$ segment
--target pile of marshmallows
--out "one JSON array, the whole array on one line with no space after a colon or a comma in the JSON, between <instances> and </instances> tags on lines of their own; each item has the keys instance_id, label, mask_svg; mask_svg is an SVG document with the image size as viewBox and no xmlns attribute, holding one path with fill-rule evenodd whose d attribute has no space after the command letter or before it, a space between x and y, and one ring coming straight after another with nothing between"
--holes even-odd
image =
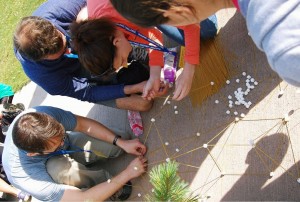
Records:
<instances>
[{"instance_id":1,"label":"pile of marshmallows","mask_svg":"<svg viewBox=\"0 0 300 202\"><path fill-rule=\"evenodd\" d=\"M242 87L237 88L234 92L235 101L234 98L230 95L228 95L228 106L231 110L232 109L234 105L240 106L238 105L243 105L248 109L252 104L252 102L250 101L246 101L244 96L247 96L258 84L258 82L253 78L249 75L247 75L245 71L241 74L245 77L246 90L243 91ZM232 112L229 110L228 109L225 113L229 115ZM240 79L235 79L236 83L240 83ZM238 112L236 111L233 112L234 115L238 115ZM225 81L228 85L230 84L230 80ZM219 100L215 100L215 103L218 104L219 102ZM246 116L242 113L241 116L242 117Z\"/></svg>"}]
</instances>

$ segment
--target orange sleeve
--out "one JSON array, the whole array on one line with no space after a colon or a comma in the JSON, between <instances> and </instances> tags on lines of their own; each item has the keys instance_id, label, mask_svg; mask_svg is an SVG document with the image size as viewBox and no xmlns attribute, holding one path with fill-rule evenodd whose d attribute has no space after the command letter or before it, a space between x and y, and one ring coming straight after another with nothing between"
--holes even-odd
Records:
<instances>
[{"instance_id":1,"label":"orange sleeve","mask_svg":"<svg viewBox=\"0 0 300 202\"><path fill-rule=\"evenodd\" d=\"M163 52L161 51L149 49L148 51L149 55L149 65L152 66L159 66L163 67L164 65ZM163 45L163 40L162 33L158 30L155 28L150 28L152 29L148 29L148 38L149 38L154 41L162 45ZM154 45L152 44L151 44L149 45Z\"/></svg>"},{"instance_id":2,"label":"orange sleeve","mask_svg":"<svg viewBox=\"0 0 300 202\"><path fill-rule=\"evenodd\" d=\"M200 45L200 28L199 24L195 24L191 25L183 26L177 26L184 31L185 41L185 61L189 62L191 64L199 64Z\"/></svg>"}]
</instances>

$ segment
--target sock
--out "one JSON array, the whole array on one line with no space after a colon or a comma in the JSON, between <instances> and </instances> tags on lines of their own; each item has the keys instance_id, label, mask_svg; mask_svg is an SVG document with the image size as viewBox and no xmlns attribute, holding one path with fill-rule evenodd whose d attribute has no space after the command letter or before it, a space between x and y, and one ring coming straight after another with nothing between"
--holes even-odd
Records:
<instances>
[{"instance_id":1,"label":"sock","mask_svg":"<svg viewBox=\"0 0 300 202\"><path fill-rule=\"evenodd\" d=\"M143 134L143 128L142 119L140 113L141 112L128 110L128 118L130 126L133 132L137 137Z\"/></svg>"}]
</instances>

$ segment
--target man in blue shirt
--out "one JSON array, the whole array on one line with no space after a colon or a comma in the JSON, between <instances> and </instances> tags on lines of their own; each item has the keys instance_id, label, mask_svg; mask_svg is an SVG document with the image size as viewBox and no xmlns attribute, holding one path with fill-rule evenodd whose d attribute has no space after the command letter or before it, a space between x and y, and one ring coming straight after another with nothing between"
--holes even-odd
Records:
<instances>
[{"instance_id":1,"label":"man in blue shirt","mask_svg":"<svg viewBox=\"0 0 300 202\"><path fill-rule=\"evenodd\" d=\"M13 186L25 192L30 194L35 198L41 201L103 201L111 196L123 187L123 192L128 186L124 185L130 180L139 176L145 172L146 168L146 160L143 156L146 151L146 146L137 139L131 139L132 135L127 131L118 132L114 133L103 125L91 119L75 115L70 112L57 108L46 106L39 106L25 111L16 118L9 128L6 137L2 159L3 165L9 180ZM100 169L90 169L85 166L96 162L100 163L109 158L114 158L120 155L123 151L138 156L129 164L125 170L113 177L106 170ZM116 200L122 200L129 196L131 192L127 191L120 195ZM84 192L81 188L85 188Z\"/></svg>"},{"instance_id":2,"label":"man in blue shirt","mask_svg":"<svg viewBox=\"0 0 300 202\"><path fill-rule=\"evenodd\" d=\"M69 35L69 26L72 21L79 20L77 16L81 10L86 4L86 0L49 0L44 3L34 12L32 16L22 19L15 32L14 39L15 55L20 62L27 76L50 94L55 95L60 95L72 97L84 101L102 104L118 108L140 111L148 111L152 106L152 101L144 100L135 93L142 93L145 83L144 82L133 85L111 85L105 86L97 85L92 79L90 74L83 68L78 59L69 54L65 54L68 49Z\"/></svg>"}]
</instances>

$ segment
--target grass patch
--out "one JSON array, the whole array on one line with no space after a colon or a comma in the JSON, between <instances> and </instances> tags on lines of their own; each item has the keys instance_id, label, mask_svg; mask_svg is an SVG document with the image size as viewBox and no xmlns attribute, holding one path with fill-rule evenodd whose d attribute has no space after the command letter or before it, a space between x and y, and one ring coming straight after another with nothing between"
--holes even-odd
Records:
<instances>
[{"instance_id":1,"label":"grass patch","mask_svg":"<svg viewBox=\"0 0 300 202\"><path fill-rule=\"evenodd\" d=\"M1 7L0 18L0 46L2 50L0 52L0 82L12 86L15 92L20 90L25 84L29 82L29 78L25 74L22 69L21 65L15 57L13 51L13 44L12 40L14 31L16 26L22 17L28 16L32 14L32 12L42 3L46 0L28 0L30 1L22 0L16 0L10 1L4 0L0 0Z\"/></svg>"}]
</instances>

